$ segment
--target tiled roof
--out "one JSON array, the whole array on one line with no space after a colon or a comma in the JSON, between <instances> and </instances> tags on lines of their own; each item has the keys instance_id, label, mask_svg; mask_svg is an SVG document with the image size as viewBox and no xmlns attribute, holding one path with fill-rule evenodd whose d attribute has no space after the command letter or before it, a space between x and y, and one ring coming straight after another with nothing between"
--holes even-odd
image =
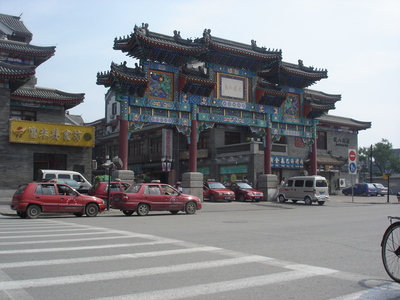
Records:
<instances>
[{"instance_id":1,"label":"tiled roof","mask_svg":"<svg viewBox=\"0 0 400 300\"><path fill-rule=\"evenodd\" d=\"M68 93L64 92L54 89L43 88L37 87L22 87L14 91L11 95L11 100L16 101L33 101L31 102L65 106L66 109L70 109L83 102L85 94L83 93Z\"/></svg>"},{"instance_id":2,"label":"tiled roof","mask_svg":"<svg viewBox=\"0 0 400 300\"><path fill-rule=\"evenodd\" d=\"M22 21L20 21L20 17L13 16L2 14L0 14L0 23L1 23L9 29L14 35L18 35L26 37L28 37L28 41L30 42L32 38L32 33L27 29Z\"/></svg>"},{"instance_id":3,"label":"tiled roof","mask_svg":"<svg viewBox=\"0 0 400 300\"><path fill-rule=\"evenodd\" d=\"M28 77L34 75L36 67L35 66L17 65L4 62L0 61L0 78L8 79L15 78Z\"/></svg>"},{"instance_id":4,"label":"tiled roof","mask_svg":"<svg viewBox=\"0 0 400 300\"><path fill-rule=\"evenodd\" d=\"M360 130L364 130L370 128L372 123L370 122L360 121L350 118L336 116L327 114L322 116L318 118L319 124L320 125L331 125L335 126L347 127L351 129Z\"/></svg>"},{"instance_id":5,"label":"tiled roof","mask_svg":"<svg viewBox=\"0 0 400 300\"><path fill-rule=\"evenodd\" d=\"M30 57L33 59L35 66L39 66L39 65L47 60L54 55L55 51L55 46L44 47L36 46L26 43L0 39L0 52L4 52L8 53L9 57L18 59L26 57Z\"/></svg>"}]
</instances>

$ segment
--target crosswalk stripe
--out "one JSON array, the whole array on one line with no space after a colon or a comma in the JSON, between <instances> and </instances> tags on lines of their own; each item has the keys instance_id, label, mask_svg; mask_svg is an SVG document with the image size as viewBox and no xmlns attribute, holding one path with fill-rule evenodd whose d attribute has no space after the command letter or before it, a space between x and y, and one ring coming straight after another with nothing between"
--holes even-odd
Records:
<instances>
[{"instance_id":1,"label":"crosswalk stripe","mask_svg":"<svg viewBox=\"0 0 400 300\"><path fill-rule=\"evenodd\" d=\"M297 270L291 271L245 278L214 283L203 284L182 288L178 288L148 292L111 297L99 298L95 300L128 300L132 299L139 300L158 300L179 299L203 295L207 295L238 290L249 288L290 281L322 275L327 275L326 271L320 270L320 273L316 272L305 272ZM332 272L336 272L333 269Z\"/></svg>"},{"instance_id":2,"label":"crosswalk stripe","mask_svg":"<svg viewBox=\"0 0 400 300\"><path fill-rule=\"evenodd\" d=\"M35 261L23 261L8 263L0 263L0 269L4 269L11 268L40 266L55 265L60 265L92 262L101 261L112 261L126 259L144 258L153 257L172 255L183 254L187 254L200 252L223 251L223 249L221 248L204 246L204 247L189 248L185 249L168 250L148 252L137 253L127 254L111 255L107 256L95 256L78 258L64 259L45 260Z\"/></svg>"},{"instance_id":3,"label":"crosswalk stripe","mask_svg":"<svg viewBox=\"0 0 400 300\"><path fill-rule=\"evenodd\" d=\"M57 252L64 251L79 251L83 250L102 249L112 248L125 247L131 247L142 246L162 244L167 244L176 243L176 240L170 239L158 239L160 240L145 242L132 243L120 244L99 245L91 246L69 247L50 248L30 249L4 250L0 251L0 255L3 254L12 254L33 253Z\"/></svg>"},{"instance_id":4,"label":"crosswalk stripe","mask_svg":"<svg viewBox=\"0 0 400 300\"><path fill-rule=\"evenodd\" d=\"M0 290L17 289L23 289L28 288L72 284L78 283L81 284L87 282L94 282L108 280L123 279L144 276L148 276L180 272L184 271L197 270L235 265L256 262L260 262L270 260L270 258L255 255L253 256L249 256L202 262L192 263L177 265L129 270L110 272L106 272L91 274L77 275L57 277L33 279L12 281L0 282Z\"/></svg>"}]
</instances>

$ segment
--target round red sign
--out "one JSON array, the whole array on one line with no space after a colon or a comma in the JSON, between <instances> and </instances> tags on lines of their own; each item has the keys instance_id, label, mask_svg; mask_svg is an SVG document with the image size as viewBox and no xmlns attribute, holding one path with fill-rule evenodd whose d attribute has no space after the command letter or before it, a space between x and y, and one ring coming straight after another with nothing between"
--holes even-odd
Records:
<instances>
[{"instance_id":1,"label":"round red sign","mask_svg":"<svg viewBox=\"0 0 400 300\"><path fill-rule=\"evenodd\" d=\"M350 150L348 155L350 160L353 161L356 159L356 152L354 150Z\"/></svg>"}]
</instances>

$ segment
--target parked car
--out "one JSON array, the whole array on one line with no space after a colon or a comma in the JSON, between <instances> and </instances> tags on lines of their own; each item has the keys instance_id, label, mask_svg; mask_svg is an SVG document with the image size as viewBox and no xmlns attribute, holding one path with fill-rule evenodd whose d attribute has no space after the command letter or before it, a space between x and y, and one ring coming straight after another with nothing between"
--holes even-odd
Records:
<instances>
[{"instance_id":1,"label":"parked car","mask_svg":"<svg viewBox=\"0 0 400 300\"><path fill-rule=\"evenodd\" d=\"M245 182L233 182L228 184L227 183L227 187L232 190L235 194L235 199L239 201L248 201L246 200L254 201L258 202L263 199L263 194L262 192L255 189L247 183Z\"/></svg>"},{"instance_id":2,"label":"parked car","mask_svg":"<svg viewBox=\"0 0 400 300\"><path fill-rule=\"evenodd\" d=\"M88 195L95 196L104 200L107 200L108 196L108 181L102 182L97 181L97 183L96 181L90 190L89 188ZM128 188L132 185L131 184L126 182L112 181L110 183L110 202L112 201L113 197L114 194L118 192L123 192Z\"/></svg>"},{"instance_id":3,"label":"parked car","mask_svg":"<svg viewBox=\"0 0 400 300\"><path fill-rule=\"evenodd\" d=\"M388 188L384 186L380 183L373 183L373 184L377 190L377 195L381 195L382 196L387 195L388 191Z\"/></svg>"},{"instance_id":4,"label":"parked car","mask_svg":"<svg viewBox=\"0 0 400 300\"><path fill-rule=\"evenodd\" d=\"M372 196L376 196L377 194L377 190L375 186L371 183L357 183L350 187L346 188L343 189L342 192L344 195L352 195L354 189L354 195Z\"/></svg>"},{"instance_id":5,"label":"parked car","mask_svg":"<svg viewBox=\"0 0 400 300\"><path fill-rule=\"evenodd\" d=\"M14 193L11 204L11 209L16 211L19 217L32 219L37 218L43 213L72 213L78 217L85 215L89 217L95 217L99 212L103 212L105 210L106 206L102 199L95 197L81 194L69 186L65 184L53 182L34 182L36 183L31 183L20 185L15 193Z\"/></svg>"},{"instance_id":6,"label":"parked car","mask_svg":"<svg viewBox=\"0 0 400 300\"><path fill-rule=\"evenodd\" d=\"M179 211L183 211L189 214L193 214L198 210L202 208L201 200L197 197L190 195L183 194L173 187L167 184L157 183L144 183L142 184L132 185L124 192L118 192L114 194L113 199L110 206L115 209L119 209L127 216L131 215L135 212L141 216L145 216L151 211L169 211L173 214L177 214Z\"/></svg>"},{"instance_id":7,"label":"parked car","mask_svg":"<svg viewBox=\"0 0 400 300\"><path fill-rule=\"evenodd\" d=\"M222 183L214 181L205 181L203 187L203 198L204 200L208 200L213 202L216 201L226 201L230 202L234 200L235 200L235 193L231 190L225 187Z\"/></svg>"},{"instance_id":8,"label":"parked car","mask_svg":"<svg viewBox=\"0 0 400 300\"><path fill-rule=\"evenodd\" d=\"M88 180L81 174L79 172L66 170L55 170L39 169L38 172L38 176L37 181L42 181L45 179L72 179L76 181L82 186L86 187L88 189L92 186Z\"/></svg>"},{"instance_id":9,"label":"parked car","mask_svg":"<svg viewBox=\"0 0 400 300\"><path fill-rule=\"evenodd\" d=\"M280 187L278 192L277 199L282 203L290 199L295 203L298 201L304 201L306 205L310 205L314 202L316 202L320 205L324 205L325 201L330 200L328 185L325 177L316 175L310 176L301 176L291 177L284 185Z\"/></svg>"},{"instance_id":10,"label":"parked car","mask_svg":"<svg viewBox=\"0 0 400 300\"><path fill-rule=\"evenodd\" d=\"M87 194L89 190L89 188L81 184L75 180L71 179L58 178L56 179L45 179L41 181L44 182L54 182L63 183L68 185L76 190L80 193L83 194Z\"/></svg>"}]
</instances>

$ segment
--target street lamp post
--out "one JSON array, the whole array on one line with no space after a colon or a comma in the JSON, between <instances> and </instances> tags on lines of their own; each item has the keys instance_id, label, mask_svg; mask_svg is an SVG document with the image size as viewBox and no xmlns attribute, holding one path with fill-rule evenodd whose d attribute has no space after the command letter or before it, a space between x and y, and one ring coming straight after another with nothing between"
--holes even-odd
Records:
<instances>
[{"instance_id":1,"label":"street lamp post","mask_svg":"<svg viewBox=\"0 0 400 300\"><path fill-rule=\"evenodd\" d=\"M165 156L161 158L162 164L162 170L163 172L167 172L167 183L169 183L169 173L171 169L172 159L170 156Z\"/></svg>"},{"instance_id":2,"label":"street lamp post","mask_svg":"<svg viewBox=\"0 0 400 300\"><path fill-rule=\"evenodd\" d=\"M107 208L105 209L109 210L110 208L110 189L111 175L111 171L114 164L113 162L108 159L107 160L102 166L103 167L107 169L108 169L108 178L107 195Z\"/></svg>"}]
</instances>

